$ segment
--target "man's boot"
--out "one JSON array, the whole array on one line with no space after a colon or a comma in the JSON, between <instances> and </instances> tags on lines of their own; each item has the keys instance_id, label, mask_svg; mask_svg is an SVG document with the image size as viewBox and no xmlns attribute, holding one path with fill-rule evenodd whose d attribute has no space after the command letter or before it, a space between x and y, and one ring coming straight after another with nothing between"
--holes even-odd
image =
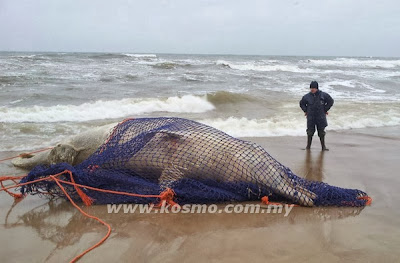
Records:
<instances>
[{"instance_id":1,"label":"man's boot","mask_svg":"<svg viewBox=\"0 0 400 263\"><path fill-rule=\"evenodd\" d=\"M320 140L322 149L322 151L328 151L330 150L326 148L325 141L325 135L321 135L323 136L320 136Z\"/></svg>"},{"instance_id":2,"label":"man's boot","mask_svg":"<svg viewBox=\"0 0 400 263\"><path fill-rule=\"evenodd\" d=\"M311 146L313 136L312 135L308 135L307 144L306 148L304 149L308 150L312 147Z\"/></svg>"}]
</instances>

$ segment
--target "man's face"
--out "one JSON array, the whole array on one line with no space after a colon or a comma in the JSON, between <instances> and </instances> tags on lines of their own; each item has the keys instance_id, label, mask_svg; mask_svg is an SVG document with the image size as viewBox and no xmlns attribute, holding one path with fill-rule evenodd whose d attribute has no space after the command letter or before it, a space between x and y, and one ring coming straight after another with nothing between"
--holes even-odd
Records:
<instances>
[{"instance_id":1,"label":"man's face","mask_svg":"<svg viewBox=\"0 0 400 263\"><path fill-rule=\"evenodd\" d=\"M311 88L310 91L310 92L314 94L319 90L316 88Z\"/></svg>"}]
</instances>

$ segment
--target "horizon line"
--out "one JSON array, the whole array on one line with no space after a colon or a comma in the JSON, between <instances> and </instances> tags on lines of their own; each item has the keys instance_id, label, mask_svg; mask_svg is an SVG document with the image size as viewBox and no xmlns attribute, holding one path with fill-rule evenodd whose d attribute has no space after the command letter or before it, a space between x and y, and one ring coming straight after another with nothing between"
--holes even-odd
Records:
<instances>
[{"instance_id":1,"label":"horizon line","mask_svg":"<svg viewBox=\"0 0 400 263\"><path fill-rule=\"evenodd\" d=\"M400 58L399 56L384 56L362 55L291 55L257 54L243 54L221 53L187 53L165 52L144 52L122 51L45 51L41 50L35 51L10 50L0 50L0 53L75 53L88 54L92 53L101 54L138 54L173 55L189 55L212 56L259 56L282 57L345 57L380 58Z\"/></svg>"}]
</instances>

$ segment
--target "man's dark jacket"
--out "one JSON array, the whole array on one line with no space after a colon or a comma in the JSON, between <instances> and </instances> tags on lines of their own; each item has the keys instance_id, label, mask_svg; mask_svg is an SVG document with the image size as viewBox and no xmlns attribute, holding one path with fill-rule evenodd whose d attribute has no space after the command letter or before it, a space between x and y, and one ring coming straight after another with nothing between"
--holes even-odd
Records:
<instances>
[{"instance_id":1,"label":"man's dark jacket","mask_svg":"<svg viewBox=\"0 0 400 263\"><path fill-rule=\"evenodd\" d=\"M311 129L317 125L317 129L322 129L328 126L326 116L326 111L327 113L334 103L334 101L329 94L318 90L315 94L311 93L311 92L303 96L303 97L300 101L300 106L303 111L307 114L307 128Z\"/></svg>"}]
</instances>

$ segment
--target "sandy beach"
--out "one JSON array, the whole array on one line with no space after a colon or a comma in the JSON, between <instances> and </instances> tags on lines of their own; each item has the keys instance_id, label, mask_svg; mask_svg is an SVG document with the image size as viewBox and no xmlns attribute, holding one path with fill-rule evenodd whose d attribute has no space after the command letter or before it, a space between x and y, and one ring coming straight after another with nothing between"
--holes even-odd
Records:
<instances>
[{"instance_id":1,"label":"sandy beach","mask_svg":"<svg viewBox=\"0 0 400 263\"><path fill-rule=\"evenodd\" d=\"M303 151L305 137L280 137L246 138L263 146L270 154L297 174L308 179L323 181L333 185L349 188L356 188L367 192L373 199L372 205L364 208L313 208L295 207L286 218L281 214L116 214L108 214L106 206L83 207L85 211L97 216L111 224L113 231L110 238L101 246L85 256L80 262L179 262L263 262L267 261L280 262L340 262L344 261L365 262L397 262L400 256L398 249L400 245L400 200L398 172L400 168L400 127L382 128L352 130L337 132L329 131L327 137L330 152L321 152L319 142L315 135L311 151ZM105 226L84 217L69 203L61 200L49 202L36 196L29 196L12 208L13 199L3 192L0 195L0 254L3 262L63 262L69 260L98 241L106 232ZM1 174L21 174L5 161L1 167ZM1 158L12 155L3 151Z\"/></svg>"},{"instance_id":2,"label":"sandy beach","mask_svg":"<svg viewBox=\"0 0 400 263\"><path fill-rule=\"evenodd\" d=\"M0 263L117 262L171 263L182 262L226 263L281 262L287 263L400 262L400 48L400 1L242 1L50 1L0 1ZM316 127L311 150L307 142Z\"/></svg>"}]
</instances>

